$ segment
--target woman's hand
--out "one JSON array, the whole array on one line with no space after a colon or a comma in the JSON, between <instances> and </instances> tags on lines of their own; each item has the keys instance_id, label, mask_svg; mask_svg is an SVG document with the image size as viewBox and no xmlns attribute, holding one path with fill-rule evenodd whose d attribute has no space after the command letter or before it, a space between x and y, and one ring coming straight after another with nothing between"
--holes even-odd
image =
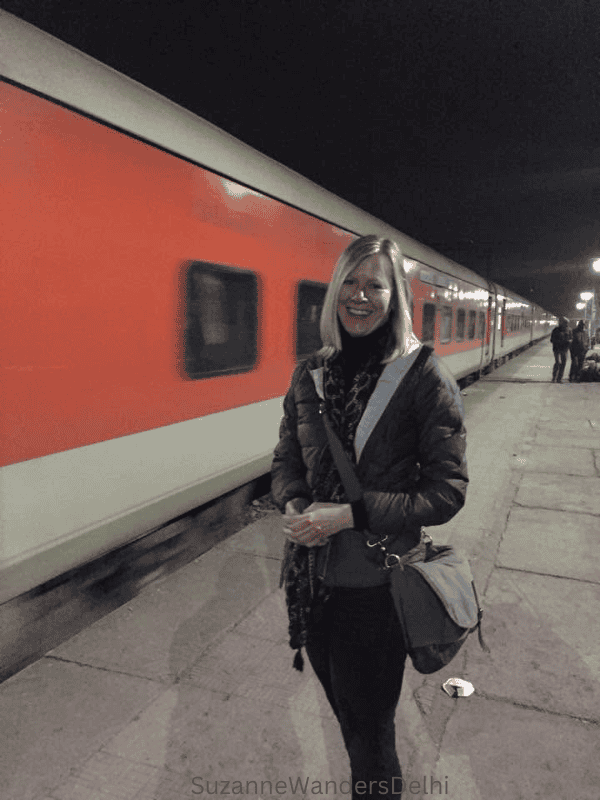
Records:
<instances>
[{"instance_id":1,"label":"woman's hand","mask_svg":"<svg viewBox=\"0 0 600 800\"><path fill-rule=\"evenodd\" d=\"M306 546L320 546L326 543L328 537L344 529L352 528L354 523L351 504L323 503L313 503L306 508L303 513L287 515L288 509L286 504L286 513L284 531L290 540Z\"/></svg>"},{"instance_id":2,"label":"woman's hand","mask_svg":"<svg viewBox=\"0 0 600 800\"><path fill-rule=\"evenodd\" d=\"M310 504L309 500L303 497L297 497L287 502L285 508L285 515L297 515L302 514L305 510Z\"/></svg>"}]
</instances>

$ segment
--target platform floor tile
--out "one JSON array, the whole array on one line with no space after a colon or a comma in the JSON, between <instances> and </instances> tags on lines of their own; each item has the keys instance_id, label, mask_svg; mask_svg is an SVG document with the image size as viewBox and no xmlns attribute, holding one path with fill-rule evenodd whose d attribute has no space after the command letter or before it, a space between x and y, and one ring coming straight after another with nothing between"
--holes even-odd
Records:
<instances>
[{"instance_id":1,"label":"platform floor tile","mask_svg":"<svg viewBox=\"0 0 600 800\"><path fill-rule=\"evenodd\" d=\"M280 561L234 551L215 548L173 575L147 587L135 598L52 651L56 657L105 669L111 669L166 682L172 681L193 662L206 646L273 591L279 583Z\"/></svg>"},{"instance_id":2,"label":"platform floor tile","mask_svg":"<svg viewBox=\"0 0 600 800\"><path fill-rule=\"evenodd\" d=\"M536 444L530 446L524 446L516 458L515 467L521 469L538 473L549 473L579 476L597 476L591 443L588 450L574 447L565 447L543 446Z\"/></svg>"},{"instance_id":3,"label":"platform floor tile","mask_svg":"<svg viewBox=\"0 0 600 800\"><path fill-rule=\"evenodd\" d=\"M145 790L154 787L159 777L158 770L153 767L129 761L100 751L79 768L74 769L65 783L50 793L49 797L53 800L131 800Z\"/></svg>"},{"instance_id":4,"label":"platform floor tile","mask_svg":"<svg viewBox=\"0 0 600 800\"><path fill-rule=\"evenodd\" d=\"M587 514L556 511L535 508L513 507L510 512L507 525L496 560L497 566L600 583L600 565L597 558L591 557L597 550L600 527L597 517ZM581 558L582 553L590 554L589 558Z\"/></svg>"},{"instance_id":5,"label":"platform floor tile","mask_svg":"<svg viewBox=\"0 0 600 800\"><path fill-rule=\"evenodd\" d=\"M592 419L582 418L575 418L569 417L565 419L558 419L554 416L549 416L544 411L542 416L538 418L536 426L539 432L546 434L556 431L565 431L573 433L577 435L588 433L600 433L600 424Z\"/></svg>"},{"instance_id":6,"label":"platform floor tile","mask_svg":"<svg viewBox=\"0 0 600 800\"><path fill-rule=\"evenodd\" d=\"M564 447L588 449L595 448L600 448L600 432L593 429L587 423L587 429L578 430L578 431L559 429L550 430L546 429L537 431L535 439L535 443L540 446L551 447Z\"/></svg>"},{"instance_id":7,"label":"platform floor tile","mask_svg":"<svg viewBox=\"0 0 600 800\"><path fill-rule=\"evenodd\" d=\"M182 678L181 682L212 691L252 699L258 702L285 708L295 708L303 713L334 718L329 705L320 701L321 689L317 692L307 691L307 683L315 679L308 665L302 674L292 668L294 653L286 643L275 644L230 632L220 643L206 652Z\"/></svg>"},{"instance_id":8,"label":"platform floor tile","mask_svg":"<svg viewBox=\"0 0 600 800\"><path fill-rule=\"evenodd\" d=\"M520 505L529 507L585 513L598 515L598 527L600 531L600 477L587 477L544 473L536 474L525 473L520 483L515 502Z\"/></svg>"},{"instance_id":9,"label":"platform floor tile","mask_svg":"<svg viewBox=\"0 0 600 800\"><path fill-rule=\"evenodd\" d=\"M284 591L275 591L264 600L234 628L236 633L281 644L288 642L288 619Z\"/></svg>"},{"instance_id":10,"label":"platform floor tile","mask_svg":"<svg viewBox=\"0 0 600 800\"><path fill-rule=\"evenodd\" d=\"M597 800L600 783L600 761L597 756L600 748L600 727L595 724L494 701L475 695L462 703L458 699L456 710L447 726L442 756L437 765L436 774L448 780L448 797L458 800L572 800Z\"/></svg>"},{"instance_id":11,"label":"platform floor tile","mask_svg":"<svg viewBox=\"0 0 600 800\"><path fill-rule=\"evenodd\" d=\"M178 684L159 698L135 720L104 746L103 752L130 761L188 777L187 796L191 796L192 780L195 776L205 781L275 781L307 777L317 780L346 780L348 765L338 725L335 721L300 710L292 705L286 709L261 700L215 692L185 684ZM308 694L320 689L310 680L304 687ZM156 800L163 800L161 793L155 791Z\"/></svg>"},{"instance_id":12,"label":"platform floor tile","mask_svg":"<svg viewBox=\"0 0 600 800\"><path fill-rule=\"evenodd\" d=\"M552 712L600 722L600 641L598 637L597 610L600 606L600 585L547 576L497 569L488 585L484 606L483 633L491 652L487 654L478 647L475 637L471 637L464 677L486 696L514 703L532 706Z\"/></svg>"},{"instance_id":13,"label":"platform floor tile","mask_svg":"<svg viewBox=\"0 0 600 800\"><path fill-rule=\"evenodd\" d=\"M285 540L283 532L283 523L282 516L278 511L274 511L262 519L249 525L233 536L224 540L217 545L219 549L239 551L276 559L281 559Z\"/></svg>"},{"instance_id":14,"label":"platform floor tile","mask_svg":"<svg viewBox=\"0 0 600 800\"><path fill-rule=\"evenodd\" d=\"M3 683L0 698L0 795L3 800L27 800L44 794L65 781L71 766L87 759L157 697L162 687L158 684L136 677L43 658Z\"/></svg>"}]
</instances>

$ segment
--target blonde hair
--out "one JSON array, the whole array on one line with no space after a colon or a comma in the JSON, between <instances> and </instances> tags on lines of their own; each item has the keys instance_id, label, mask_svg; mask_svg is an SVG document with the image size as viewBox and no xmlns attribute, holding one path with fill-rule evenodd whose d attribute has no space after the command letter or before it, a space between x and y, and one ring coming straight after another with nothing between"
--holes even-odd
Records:
<instances>
[{"instance_id":1,"label":"blonde hair","mask_svg":"<svg viewBox=\"0 0 600 800\"><path fill-rule=\"evenodd\" d=\"M358 238L352 242L341 255L335 267L324 301L320 322L320 332L323 345L318 354L326 358L343 349L337 310L340 290L347 276L367 257L378 254L386 256L391 264L392 296L390 306L391 327L393 334L393 345L390 352L385 355L382 363L388 363L412 350L419 341L413 333L410 306L412 294L404 268L402 255L396 243L390 239L369 235Z\"/></svg>"}]
</instances>

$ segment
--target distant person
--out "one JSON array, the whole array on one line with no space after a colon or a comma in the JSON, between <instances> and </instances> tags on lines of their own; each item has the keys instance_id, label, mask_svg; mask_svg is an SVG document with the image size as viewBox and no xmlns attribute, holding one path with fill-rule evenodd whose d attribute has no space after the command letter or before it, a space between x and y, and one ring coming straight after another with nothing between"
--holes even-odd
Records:
<instances>
[{"instance_id":1,"label":"distant person","mask_svg":"<svg viewBox=\"0 0 600 800\"><path fill-rule=\"evenodd\" d=\"M586 330L584 320L580 320L577 326L573 330L572 339L570 347L571 360L571 364L569 376L569 382L579 382L581 370L583 366L584 359L588 349L588 339Z\"/></svg>"},{"instance_id":2,"label":"distant person","mask_svg":"<svg viewBox=\"0 0 600 800\"><path fill-rule=\"evenodd\" d=\"M570 348L571 340L571 332L568 327L569 321L566 317L560 317L559 324L552 332L551 339L555 361L553 368L552 378L552 382L561 383L566 364L567 354Z\"/></svg>"},{"instance_id":3,"label":"distant person","mask_svg":"<svg viewBox=\"0 0 600 800\"><path fill-rule=\"evenodd\" d=\"M353 783L352 800L400 795L401 771L397 753L394 720L401 689L406 656L400 626L377 548L369 548L346 496L331 453L319 411L323 394L325 408L349 458L355 463L373 536L390 535L385 547L400 556L420 542L421 526L441 525L450 519L463 507L467 484L465 431L460 393L450 371L439 357L431 353L412 382L383 399L381 394L394 372L401 375L424 351L421 343L412 332L409 291L400 250L392 241L372 235L358 238L341 255L328 288L321 318L322 350L297 366L284 402L284 415L272 468L272 495L285 517L284 530L290 539L284 569L292 648L298 649L294 666L303 667L299 649L303 646L339 723L349 757Z\"/></svg>"}]
</instances>

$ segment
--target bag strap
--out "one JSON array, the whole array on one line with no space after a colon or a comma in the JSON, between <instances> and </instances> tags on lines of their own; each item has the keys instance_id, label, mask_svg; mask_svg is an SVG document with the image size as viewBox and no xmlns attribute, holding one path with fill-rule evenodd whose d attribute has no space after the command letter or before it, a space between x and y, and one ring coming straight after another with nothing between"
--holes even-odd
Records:
<instances>
[{"instance_id":1,"label":"bag strap","mask_svg":"<svg viewBox=\"0 0 600 800\"><path fill-rule=\"evenodd\" d=\"M322 417L335 465L339 473L348 500L351 505L356 529L368 534L369 523L361 485L356 475L354 468L332 426L325 409L325 404L322 402L319 410Z\"/></svg>"},{"instance_id":2,"label":"bag strap","mask_svg":"<svg viewBox=\"0 0 600 800\"><path fill-rule=\"evenodd\" d=\"M335 465L338 471L347 497L352 508L356 529L367 535L367 546L371 547L378 546L384 555L384 568L388 569L401 563L399 557L394 554L388 554L383 544L387 540L387 536L373 538L369 529L368 515L363 496L362 488L356 474L354 466L345 451L328 418L324 402L322 402L319 410L322 417ZM423 346L418 356L396 389L412 375L422 368L429 356L433 351L431 347Z\"/></svg>"}]
</instances>

